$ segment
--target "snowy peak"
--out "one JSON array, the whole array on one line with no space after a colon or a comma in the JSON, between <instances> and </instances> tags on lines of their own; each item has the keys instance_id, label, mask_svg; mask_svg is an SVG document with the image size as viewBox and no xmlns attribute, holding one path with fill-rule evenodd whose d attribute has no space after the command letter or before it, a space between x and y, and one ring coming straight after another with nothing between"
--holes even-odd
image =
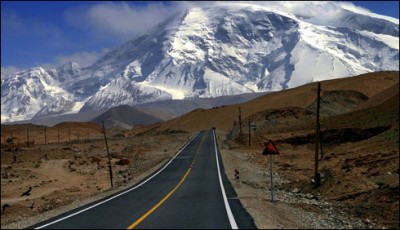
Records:
<instances>
[{"instance_id":1,"label":"snowy peak","mask_svg":"<svg viewBox=\"0 0 400 230\"><path fill-rule=\"evenodd\" d=\"M194 7L178 13L159 24L146 33L127 42L112 50L90 66L83 69L76 63L68 63L51 71L40 68L28 70L2 80L2 121L24 119L33 117L84 111L102 110L121 105L133 105L162 100L214 97L247 93L275 91L299 86L310 82L358 75L363 73L386 70L399 70L399 23L386 18L363 12L358 12L334 2L323 3L313 2L300 3L284 2L271 2L255 3L245 2L233 3L218 2L206 7Z\"/></svg>"},{"instance_id":2,"label":"snowy peak","mask_svg":"<svg viewBox=\"0 0 400 230\"><path fill-rule=\"evenodd\" d=\"M58 81L60 83L73 79L73 78L78 76L82 69L77 62L68 62L62 65L62 66L52 70L54 72L54 76L56 76Z\"/></svg>"},{"instance_id":3,"label":"snowy peak","mask_svg":"<svg viewBox=\"0 0 400 230\"><path fill-rule=\"evenodd\" d=\"M41 67L37 67L6 76L2 81L1 88L1 110L2 122L9 121L23 120L32 118L36 115L43 114L47 115L68 112L72 109L75 104L73 95L68 92L60 86L59 75L69 79L69 73L73 74L77 74L76 70L68 69L70 71L47 70ZM75 68L77 68L76 65L69 65ZM40 111L47 111L44 113L40 113Z\"/></svg>"}]
</instances>

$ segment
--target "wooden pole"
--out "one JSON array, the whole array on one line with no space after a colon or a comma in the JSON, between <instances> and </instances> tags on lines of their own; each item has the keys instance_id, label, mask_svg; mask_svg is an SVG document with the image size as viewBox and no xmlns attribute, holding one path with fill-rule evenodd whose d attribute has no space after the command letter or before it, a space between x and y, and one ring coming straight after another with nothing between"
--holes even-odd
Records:
<instances>
[{"instance_id":1,"label":"wooden pole","mask_svg":"<svg viewBox=\"0 0 400 230\"><path fill-rule=\"evenodd\" d=\"M320 157L323 158L323 150L322 137L321 126L321 122L319 125L319 139L320 153Z\"/></svg>"},{"instance_id":2,"label":"wooden pole","mask_svg":"<svg viewBox=\"0 0 400 230\"><path fill-rule=\"evenodd\" d=\"M314 178L315 182L314 186L316 189L319 185L320 187L320 175L318 171L318 166L319 156L318 151L319 153L319 139L320 135L319 128L319 124L320 106L320 99L321 85L322 84L318 83L317 96L317 107L316 122L316 126L315 145L315 155Z\"/></svg>"},{"instance_id":3,"label":"wooden pole","mask_svg":"<svg viewBox=\"0 0 400 230\"><path fill-rule=\"evenodd\" d=\"M272 154L269 155L270 160L269 158L270 164L270 179L271 185L270 189L271 197L271 202L274 202L273 191L273 179L272 164Z\"/></svg>"},{"instance_id":4,"label":"wooden pole","mask_svg":"<svg viewBox=\"0 0 400 230\"><path fill-rule=\"evenodd\" d=\"M109 174L110 176L111 188L113 188L113 178L111 164L111 157L109 152L107 140L106 136L106 132L104 124L104 122L102 119L103 130L104 136L106 147L108 159Z\"/></svg>"}]
</instances>

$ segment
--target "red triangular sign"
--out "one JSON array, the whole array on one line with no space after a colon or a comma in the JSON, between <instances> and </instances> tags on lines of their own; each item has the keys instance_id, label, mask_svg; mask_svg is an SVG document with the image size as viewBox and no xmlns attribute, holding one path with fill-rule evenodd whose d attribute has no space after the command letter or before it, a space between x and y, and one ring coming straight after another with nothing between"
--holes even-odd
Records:
<instances>
[{"instance_id":1,"label":"red triangular sign","mask_svg":"<svg viewBox=\"0 0 400 230\"><path fill-rule=\"evenodd\" d=\"M266 145L266 147L263 152L262 155L279 155L279 152L275 146L272 141L268 141L270 142Z\"/></svg>"}]
</instances>

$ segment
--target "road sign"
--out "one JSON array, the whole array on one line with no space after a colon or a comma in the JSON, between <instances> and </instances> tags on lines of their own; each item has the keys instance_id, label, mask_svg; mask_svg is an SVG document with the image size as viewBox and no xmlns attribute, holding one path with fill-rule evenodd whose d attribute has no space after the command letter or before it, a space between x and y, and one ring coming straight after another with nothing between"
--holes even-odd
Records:
<instances>
[{"instance_id":1,"label":"road sign","mask_svg":"<svg viewBox=\"0 0 400 230\"><path fill-rule=\"evenodd\" d=\"M272 155L279 155L279 152L276 147L271 140L270 140L268 144L265 143L265 148L263 151L262 155L269 155L270 171L270 180L271 184L270 188L271 196L271 202L274 202L273 189L273 181L272 164Z\"/></svg>"},{"instance_id":2,"label":"road sign","mask_svg":"<svg viewBox=\"0 0 400 230\"><path fill-rule=\"evenodd\" d=\"M263 151L262 155L279 155L279 152L276 147L271 140L270 140L268 144L265 145L265 149Z\"/></svg>"}]
</instances>

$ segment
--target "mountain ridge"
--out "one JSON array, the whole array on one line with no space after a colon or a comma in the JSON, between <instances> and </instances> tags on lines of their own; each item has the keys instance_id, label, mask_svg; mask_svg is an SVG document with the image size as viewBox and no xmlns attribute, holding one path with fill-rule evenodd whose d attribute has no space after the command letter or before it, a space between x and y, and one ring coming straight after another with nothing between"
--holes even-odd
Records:
<instances>
[{"instance_id":1,"label":"mountain ridge","mask_svg":"<svg viewBox=\"0 0 400 230\"><path fill-rule=\"evenodd\" d=\"M110 51L93 64L81 69L77 63L68 63L61 67L52 70L32 69L2 78L2 103L1 122L15 121L61 114L104 110L121 105L136 105L154 101L196 98L205 98L246 93L278 91L312 82L350 76L377 71L399 69L398 25L387 20L357 13L343 9L339 19L313 24L313 17L305 15L295 15L266 7L244 3L228 5L223 3L209 8L194 7L170 17L144 34L133 39Z\"/></svg>"}]
</instances>

